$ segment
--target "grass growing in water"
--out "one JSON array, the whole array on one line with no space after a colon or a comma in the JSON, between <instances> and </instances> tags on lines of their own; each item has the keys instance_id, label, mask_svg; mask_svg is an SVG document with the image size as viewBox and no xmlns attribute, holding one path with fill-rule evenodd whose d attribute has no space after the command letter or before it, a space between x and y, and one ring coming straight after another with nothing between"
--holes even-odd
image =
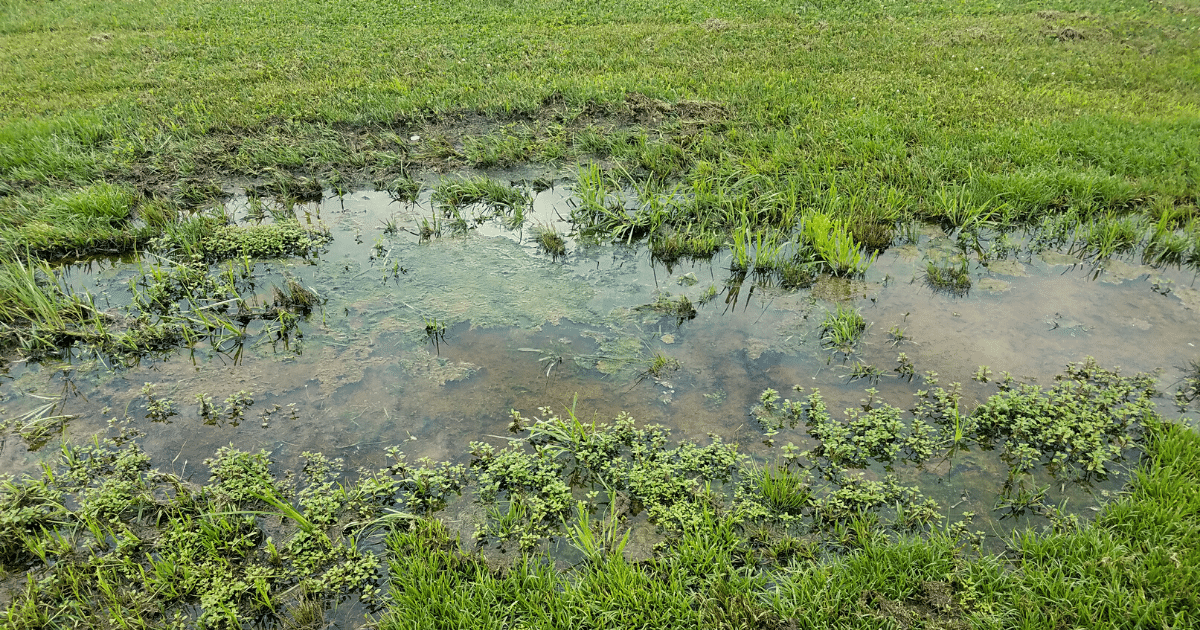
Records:
<instances>
[{"instance_id":1,"label":"grass growing in water","mask_svg":"<svg viewBox=\"0 0 1200 630\"><path fill-rule=\"evenodd\" d=\"M484 177L445 179L438 183L433 192L433 200L445 207L460 207L472 204L484 204L494 208L510 211L528 204L529 200L526 194L522 191L492 178Z\"/></svg>"},{"instance_id":2,"label":"grass growing in water","mask_svg":"<svg viewBox=\"0 0 1200 630\"><path fill-rule=\"evenodd\" d=\"M969 291L972 285L967 260L957 264L950 262L938 264L931 261L926 264L925 278L927 285L936 290L957 296L965 296Z\"/></svg>"},{"instance_id":3,"label":"grass growing in water","mask_svg":"<svg viewBox=\"0 0 1200 630\"><path fill-rule=\"evenodd\" d=\"M662 427L639 427L625 415L608 425L579 419L572 409L527 420L514 413L517 437L500 447L473 442L471 466L412 464L391 448L392 465L342 477L339 462L309 453L303 473L289 482L271 473L267 456L222 448L209 463L211 478L201 488L152 469L127 425L94 445L65 448L59 462L37 476L6 481L0 489L0 559L8 571L35 571L49 578L20 583L5 613L9 626L20 629L68 621L79 627L106 627L114 614L132 628L283 624L351 593L378 601L383 569L391 595L377 622L381 628L411 627L422 620L483 628L515 623L551 628L648 626L674 628L810 625L872 628L902 620L1002 627L1018 615L1038 626L1124 627L1132 619L1189 625L1200 613L1195 597L1200 551L1200 435L1157 418L1140 377L1125 378L1086 362L1071 367L1054 390L1004 390L987 401L986 417L999 410L1075 401L1078 412L1136 419L1144 433L1129 445L1147 454L1129 489L1086 525L1060 513L1045 532L1020 531L1006 541L1002 556L972 552L969 522L942 523L941 509L891 479L873 482L854 475L848 468L908 456L924 415L896 425L896 412L869 391L864 406L843 420L831 418L817 391L794 403L764 392L760 413L790 425L803 421L819 442L810 454L785 447L778 463L763 468L747 463L729 443L671 445ZM479 544L510 544L527 551L500 571L433 517L449 498L470 489L494 511L477 535ZM636 563L628 556L633 505L640 505L666 536L650 558ZM563 537L584 549L588 560L560 573L541 553L548 541ZM1039 486L1012 494L1000 510L1045 510L1045 493ZM579 499L568 482L603 491L603 500ZM387 548L367 551L383 535ZM1107 406L1128 397L1133 407Z\"/></svg>"},{"instance_id":4,"label":"grass growing in water","mask_svg":"<svg viewBox=\"0 0 1200 630\"><path fill-rule=\"evenodd\" d=\"M866 323L859 310L852 307L839 304L835 311L827 312L826 316L821 328L821 338L824 345L845 353L851 353L866 329Z\"/></svg>"},{"instance_id":5,"label":"grass growing in water","mask_svg":"<svg viewBox=\"0 0 1200 630\"><path fill-rule=\"evenodd\" d=\"M545 252L556 258L565 255L567 250L566 246L566 242L564 238L553 225L538 225L533 228L534 239L538 244L540 249Z\"/></svg>"},{"instance_id":6,"label":"grass growing in water","mask_svg":"<svg viewBox=\"0 0 1200 630\"><path fill-rule=\"evenodd\" d=\"M660 352L650 358L646 365L646 369L639 375L638 381L651 377L655 379L662 379L670 373L678 370L682 367L679 361Z\"/></svg>"}]
</instances>

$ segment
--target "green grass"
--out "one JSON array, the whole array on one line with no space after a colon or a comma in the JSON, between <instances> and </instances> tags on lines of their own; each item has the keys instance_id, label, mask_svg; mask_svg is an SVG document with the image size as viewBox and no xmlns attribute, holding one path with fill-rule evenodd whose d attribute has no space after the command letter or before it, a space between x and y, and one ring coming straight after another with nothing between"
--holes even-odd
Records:
<instances>
[{"instance_id":1,"label":"green grass","mask_svg":"<svg viewBox=\"0 0 1200 630\"><path fill-rule=\"evenodd\" d=\"M1185 6L1103 1L1051 8L1031 2L821 3L626 0L585 7L553 0L487 5L447 0L400 8L352 0L228 3L177 1L109 10L87 0L8 4L0 19L0 93L21 96L0 100L0 256L59 257L125 251L142 246L183 210L211 204L234 182L280 197L314 199L327 187L340 194L370 181L406 201L420 193L412 173L539 163L580 165L575 231L596 240L647 240L659 261L707 257L728 246L745 265L789 288L806 286L817 271L856 276L891 242L895 225L934 220L965 236L981 227L1054 226L1086 254L1102 258L1140 247L1153 264L1200 265L1191 220L1200 215L1200 148L1189 139L1200 136L1197 21ZM445 206L483 202L519 215L521 191L475 179L448 179L434 193ZM469 218L446 216L445 230L464 231ZM1152 240L1138 231L1165 218Z\"/></svg>"},{"instance_id":2,"label":"green grass","mask_svg":"<svg viewBox=\"0 0 1200 630\"><path fill-rule=\"evenodd\" d=\"M74 334L118 344L104 319L58 287L43 260L133 250L162 235L169 254L206 257L288 255L320 246L320 235L208 230L204 219L178 220L184 210L212 204L235 181L272 195L305 199L375 181L400 200L417 197L416 171L504 167L528 162L578 166L576 226L582 239L647 242L660 261L705 257L728 247L746 272L775 274L783 286L804 286L816 272L861 275L898 225L937 221L961 241L982 228L1032 227L1039 242L1058 242L1096 259L1132 252L1155 264L1199 266L1200 96L1200 16L1189 3L1036 3L1019 0L914 3L621 0L594 5L545 0L514 4L445 0L405 6L352 1L124 3L4 2L0 15L0 145L0 326L20 346L64 344ZM650 562L635 564L613 555L563 575L532 559L501 575L430 525L403 526L389 541L393 599L381 627L697 627L796 626L1189 627L1199 623L1200 436L1175 426L1149 428L1146 460L1130 490L1089 525L1015 537L1005 558L971 556L956 533L886 541L869 517L835 518L843 556L758 572L764 550L733 515L674 507L677 499L697 496L698 478L678 467L656 478L645 467L591 468L645 501L675 536ZM57 580L33 580L11 601L5 622L16 628L59 623L162 627L166 610L204 616L205 624L314 622L329 597L312 578L272 573L276 558L355 573L367 569L319 497L348 498L321 479L296 504L216 494L199 494L150 476L133 456L121 459L119 486L93 487L72 504L55 493L82 490L92 479L5 487L4 569L38 566ZM557 528L574 503L548 480L555 451L546 449L533 469L513 457L488 464L488 472L519 492L505 513L515 537ZM502 183L447 179L434 191L440 203L456 210L416 227L425 239L465 226L459 203L523 207ZM286 507L333 534L327 540L267 541L258 513ZM411 511L423 513L452 493L447 477L411 468ZM628 429L621 443L594 436L576 453L661 452L657 438ZM163 345L230 325L196 306L194 319L158 332ZM838 310L821 337L838 349L851 348L864 327ZM151 287L176 286L161 267L136 293L152 309ZM49 411L22 418L32 431L54 429ZM263 571L240 574L248 554ZM151 518L171 536L149 537ZM332 581L338 593L359 581ZM135 594L158 593L153 605Z\"/></svg>"},{"instance_id":3,"label":"green grass","mask_svg":"<svg viewBox=\"0 0 1200 630\"><path fill-rule=\"evenodd\" d=\"M852 307L839 304L835 311L827 312L821 328L821 341L828 347L847 353L851 352L866 330L866 323L859 310Z\"/></svg>"},{"instance_id":4,"label":"green grass","mask_svg":"<svg viewBox=\"0 0 1200 630\"><path fill-rule=\"evenodd\" d=\"M949 261L938 263L931 261L926 262L925 278L926 284L935 290L962 297L968 293L972 285L967 260L964 260L957 264Z\"/></svg>"},{"instance_id":5,"label":"green grass","mask_svg":"<svg viewBox=\"0 0 1200 630\"><path fill-rule=\"evenodd\" d=\"M567 250L565 239L557 230L553 225L536 225L531 232L534 240L542 251L551 255L552 257L557 258L565 255Z\"/></svg>"},{"instance_id":6,"label":"green grass","mask_svg":"<svg viewBox=\"0 0 1200 630\"><path fill-rule=\"evenodd\" d=\"M886 462L897 454L885 446L912 441L916 430L895 423L897 410L870 395L863 412L847 410L847 423L830 417L817 391L794 403L764 391L762 412L781 411L810 425L820 449L804 455L785 447L781 462L758 467L721 440L671 445L666 431L657 425L638 426L624 413L610 425L580 420L574 412L528 420L513 412L517 436L501 447L471 443L471 466L406 461L396 448L387 453L396 460L378 470L341 475L340 462L309 452L301 475L275 473L266 455L221 448L207 463L211 477L200 486L152 469L129 417L91 444L67 447L39 473L0 484L0 565L11 574L31 571L43 579L17 580L3 614L8 628L34 628L54 624L106 629L117 618L123 627L278 625L310 617L350 594L385 605L376 617L380 628L621 627L877 627L891 625L958 627L1192 627L1200 611L1200 434L1157 417L1147 396L1148 377L1121 378L1088 362L1073 366L1055 392L1024 392L1048 403L1087 380L1094 414L1127 415L1104 404L1133 393L1146 403L1136 444L1145 455L1128 488L1088 523L1052 508L1044 531L1015 530L1000 556L980 552L969 520L954 520L913 489L871 481L823 467L860 458ZM465 546L436 515L449 498L467 491L488 509L475 544L514 542L523 552L506 560ZM649 557L636 563L627 556L640 511L666 536ZM1001 420L1016 405L1037 416L1041 408L1002 392L988 399L989 417L1018 431L1023 420ZM556 538L583 553L584 561L558 571L545 553ZM173 415L175 403L144 388L147 418ZM227 399L217 415L243 414L251 395L241 392ZM52 410L35 410L29 415L53 419ZM597 492L577 494L566 481ZM814 455L827 464L802 464Z\"/></svg>"}]
</instances>

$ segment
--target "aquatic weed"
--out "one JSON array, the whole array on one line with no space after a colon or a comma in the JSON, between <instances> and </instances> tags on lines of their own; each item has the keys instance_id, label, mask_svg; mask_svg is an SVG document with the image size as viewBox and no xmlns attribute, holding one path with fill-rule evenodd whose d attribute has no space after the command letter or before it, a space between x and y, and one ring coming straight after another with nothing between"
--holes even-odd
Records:
<instances>
[{"instance_id":1,"label":"aquatic weed","mask_svg":"<svg viewBox=\"0 0 1200 630\"><path fill-rule=\"evenodd\" d=\"M823 344L827 347L846 353L851 353L866 329L866 323L859 310L851 307L838 304L835 311L827 312L821 328L821 337Z\"/></svg>"},{"instance_id":2,"label":"aquatic weed","mask_svg":"<svg viewBox=\"0 0 1200 630\"><path fill-rule=\"evenodd\" d=\"M1069 365L1053 387L1046 389L1033 385L1024 385L996 394L980 405L970 416L981 438L1003 442L1005 456L1015 472L1025 472L1035 464L1044 463L1053 469L1083 477L1107 475L1113 463L1121 461L1126 450L1134 445L1144 425L1156 416L1151 398L1156 394L1151 376L1141 374L1129 377L1121 376L1117 371L1101 368L1094 359L1088 358L1084 362Z\"/></svg>"},{"instance_id":3,"label":"aquatic weed","mask_svg":"<svg viewBox=\"0 0 1200 630\"><path fill-rule=\"evenodd\" d=\"M645 311L646 310L661 313L675 317L677 325L681 325L685 321L693 319L697 316L698 312L689 298L685 295L672 296L669 292L663 291L656 294L654 302L650 304L637 307L637 310Z\"/></svg>"},{"instance_id":4,"label":"aquatic weed","mask_svg":"<svg viewBox=\"0 0 1200 630\"><path fill-rule=\"evenodd\" d=\"M931 261L927 262L925 276L926 284L935 290L947 293L956 296L965 296L972 286L967 261L963 261L957 264L950 262L938 264Z\"/></svg>"},{"instance_id":5,"label":"aquatic weed","mask_svg":"<svg viewBox=\"0 0 1200 630\"><path fill-rule=\"evenodd\" d=\"M637 381L639 382L647 378L661 379L665 377L668 373L676 371L682 367L679 361L660 352L658 352L648 360L645 370L638 376Z\"/></svg>"},{"instance_id":6,"label":"aquatic weed","mask_svg":"<svg viewBox=\"0 0 1200 630\"><path fill-rule=\"evenodd\" d=\"M1193 359L1185 370L1185 374L1175 392L1174 399L1180 411L1184 411L1190 403L1200 398L1200 359Z\"/></svg>"},{"instance_id":7,"label":"aquatic weed","mask_svg":"<svg viewBox=\"0 0 1200 630\"><path fill-rule=\"evenodd\" d=\"M556 258L565 255L567 250L566 245L566 241L553 225L545 225L539 224L533 228L533 236L542 251Z\"/></svg>"}]
</instances>

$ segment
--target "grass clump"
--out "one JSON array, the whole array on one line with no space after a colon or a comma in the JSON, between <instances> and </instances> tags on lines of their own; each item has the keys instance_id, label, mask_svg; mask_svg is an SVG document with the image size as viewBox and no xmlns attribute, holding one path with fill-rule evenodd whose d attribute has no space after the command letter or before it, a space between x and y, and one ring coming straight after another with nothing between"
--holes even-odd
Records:
<instances>
[{"instance_id":1,"label":"grass clump","mask_svg":"<svg viewBox=\"0 0 1200 630\"><path fill-rule=\"evenodd\" d=\"M678 370L682 367L680 362L676 359L659 352L649 359L645 369L639 377L640 380L650 377L657 379L662 379L668 374Z\"/></svg>"},{"instance_id":2,"label":"grass clump","mask_svg":"<svg viewBox=\"0 0 1200 630\"><path fill-rule=\"evenodd\" d=\"M685 295L672 296L669 292L664 291L657 294L653 303L637 307L642 311L650 311L670 316L675 317L678 325L695 318L698 312L691 300Z\"/></svg>"},{"instance_id":3,"label":"grass clump","mask_svg":"<svg viewBox=\"0 0 1200 630\"><path fill-rule=\"evenodd\" d=\"M510 211L528 205L529 199L525 192L492 178L484 177L446 179L438 183L433 192L433 200L444 207L460 208L472 204L484 204L490 207Z\"/></svg>"},{"instance_id":4,"label":"grass clump","mask_svg":"<svg viewBox=\"0 0 1200 630\"><path fill-rule=\"evenodd\" d=\"M832 218L822 213L814 213L805 218L803 230L807 242L831 274L839 276L860 276L875 262L877 254L867 254L862 251L844 221Z\"/></svg>"},{"instance_id":5,"label":"grass clump","mask_svg":"<svg viewBox=\"0 0 1200 630\"><path fill-rule=\"evenodd\" d=\"M937 291L956 296L965 296L969 291L972 285L967 260L963 261L957 264L950 262L938 264L931 261L926 264L925 278L927 285Z\"/></svg>"},{"instance_id":6,"label":"grass clump","mask_svg":"<svg viewBox=\"0 0 1200 630\"><path fill-rule=\"evenodd\" d=\"M649 239L648 246L654 258L666 264L671 265L682 259L687 260L710 260L723 245L723 238L714 230L695 229L697 230L671 231L665 234L658 233Z\"/></svg>"},{"instance_id":7,"label":"grass clump","mask_svg":"<svg viewBox=\"0 0 1200 630\"><path fill-rule=\"evenodd\" d=\"M306 316L312 312L313 308L320 305L321 301L319 295L312 289L304 285L294 277L287 275L283 288L276 286L272 286L273 304L278 308L289 310Z\"/></svg>"},{"instance_id":8,"label":"grass clump","mask_svg":"<svg viewBox=\"0 0 1200 630\"><path fill-rule=\"evenodd\" d=\"M421 185L410 177L406 175L395 178L389 181L380 181L376 182L376 189L386 191L393 200L399 202L412 202L416 201L420 193Z\"/></svg>"},{"instance_id":9,"label":"grass clump","mask_svg":"<svg viewBox=\"0 0 1200 630\"><path fill-rule=\"evenodd\" d=\"M748 477L756 487L767 507L776 512L789 515L798 515L811 504L812 493L806 473L797 472L785 464L775 466L765 466L760 469L751 468L751 473Z\"/></svg>"},{"instance_id":10,"label":"grass clump","mask_svg":"<svg viewBox=\"0 0 1200 630\"><path fill-rule=\"evenodd\" d=\"M827 312L821 328L821 340L825 346L846 353L851 353L866 330L866 323L859 310L851 307L839 304L835 311Z\"/></svg>"},{"instance_id":11,"label":"grass clump","mask_svg":"<svg viewBox=\"0 0 1200 630\"><path fill-rule=\"evenodd\" d=\"M556 258L560 257L565 255L567 250L566 241L553 225L539 225L534 227L533 232L534 239L542 251Z\"/></svg>"}]
</instances>

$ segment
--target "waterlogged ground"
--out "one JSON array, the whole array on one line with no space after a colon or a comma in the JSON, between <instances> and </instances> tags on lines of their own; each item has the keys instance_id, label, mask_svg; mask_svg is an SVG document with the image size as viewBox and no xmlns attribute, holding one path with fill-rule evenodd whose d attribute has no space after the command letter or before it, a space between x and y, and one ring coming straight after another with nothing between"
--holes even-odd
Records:
<instances>
[{"instance_id":1,"label":"waterlogged ground","mask_svg":"<svg viewBox=\"0 0 1200 630\"><path fill-rule=\"evenodd\" d=\"M810 289L787 291L731 276L727 258L669 267L653 261L644 246L586 245L568 237L565 257L546 255L533 240L536 226L552 226L565 235L574 198L568 181L533 194L522 228L512 229L497 221L471 222L461 234L442 224L442 235L422 240L418 233L437 216L427 192L417 203L394 203L386 192L361 191L294 208L302 222L327 225L335 238L319 258L261 262L253 269L259 301L270 302L270 286L289 274L319 294L324 306L301 325L303 336L279 340L250 326L242 344L201 345L115 372L104 361L87 355L65 364L11 365L0 380L0 401L9 419L57 401L53 414L78 416L66 425L67 438L86 439L113 417L146 415L145 383L152 383L154 396L175 400L179 414L162 423L144 422L146 448L159 467L203 475L201 461L223 445L267 450L282 469L293 468L306 450L344 458L349 468L382 466L384 447L399 444L410 457L465 461L470 441L504 442L512 408L531 418L543 406L606 422L624 410L640 421L666 424L676 438L704 441L713 433L760 458L774 458L779 444L808 444L803 428L779 433L770 447L750 411L766 387L791 395L792 385L820 389L833 411L858 405L868 386L894 406L910 408L924 371L936 371L943 384L962 382L966 411L997 389L970 379L980 365L1023 381L1048 384L1064 365L1090 356L1127 374L1158 370L1160 389L1170 393L1200 344L1200 293L1190 272L1148 268L1130 260L1111 259L1099 267L1061 251L1023 252L985 265L971 258L972 289L963 297L935 291L924 282L925 263L957 256L953 241L933 225L909 232L909 242L888 248L861 281L821 279ZM975 511L996 531L1014 522L989 519L1006 466L996 452L957 452L954 457L895 473L938 501L945 512ZM128 284L150 260L96 261L71 267L68 282L114 310L129 301ZM849 355L822 347L819 328L838 302L860 308L869 325L863 339ZM1054 479L1051 500L1085 516L1125 481L1116 475L1088 487ZM218 403L243 390L254 399L240 422L203 423L197 396L206 394ZM47 455L11 435L0 450L0 472L29 471ZM658 299L683 295L697 308L690 320L649 307ZM227 208L239 221L252 221L257 203L239 196ZM918 377L910 380L895 373L900 352L914 362ZM875 381L851 378L855 364L874 366L884 374ZM455 507L462 519L477 518L478 511L466 505ZM657 375L647 373L656 358L667 367ZM1175 415L1166 397L1160 408Z\"/></svg>"}]
</instances>

